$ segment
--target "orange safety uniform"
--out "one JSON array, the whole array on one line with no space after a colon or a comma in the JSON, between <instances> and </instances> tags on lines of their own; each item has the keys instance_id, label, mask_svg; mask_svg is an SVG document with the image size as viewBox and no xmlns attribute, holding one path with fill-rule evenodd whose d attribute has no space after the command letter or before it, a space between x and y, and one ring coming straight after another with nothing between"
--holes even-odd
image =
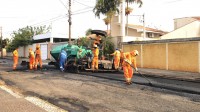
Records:
<instances>
[{"instance_id":1,"label":"orange safety uniform","mask_svg":"<svg viewBox=\"0 0 200 112\"><path fill-rule=\"evenodd\" d=\"M35 56L33 51L30 47L29 52L29 69L32 70L35 66Z\"/></svg>"},{"instance_id":2,"label":"orange safety uniform","mask_svg":"<svg viewBox=\"0 0 200 112\"><path fill-rule=\"evenodd\" d=\"M36 46L35 55L35 69L37 69L38 61L40 65L40 68L42 68L42 62L41 55L41 51L39 46Z\"/></svg>"},{"instance_id":3,"label":"orange safety uniform","mask_svg":"<svg viewBox=\"0 0 200 112\"><path fill-rule=\"evenodd\" d=\"M92 67L93 72L95 70L93 69L98 69L98 61L99 49L97 47L92 50L93 54Z\"/></svg>"},{"instance_id":4,"label":"orange safety uniform","mask_svg":"<svg viewBox=\"0 0 200 112\"><path fill-rule=\"evenodd\" d=\"M110 55L114 55L114 65L115 69L118 69L119 67L121 54L119 50L116 50L115 52Z\"/></svg>"},{"instance_id":5,"label":"orange safety uniform","mask_svg":"<svg viewBox=\"0 0 200 112\"><path fill-rule=\"evenodd\" d=\"M131 82L133 75L133 69L130 64L132 64L136 70L137 66L136 65L136 58L137 54L136 56L134 52L136 51L131 51L133 52L129 52L123 53L123 59L124 59L122 65L123 66L124 76L127 83L131 83ZM125 61L124 60L126 60L130 63L128 63Z\"/></svg>"},{"instance_id":6,"label":"orange safety uniform","mask_svg":"<svg viewBox=\"0 0 200 112\"><path fill-rule=\"evenodd\" d=\"M17 49L13 51L13 70L17 70L16 69L18 62L18 49Z\"/></svg>"}]
</instances>

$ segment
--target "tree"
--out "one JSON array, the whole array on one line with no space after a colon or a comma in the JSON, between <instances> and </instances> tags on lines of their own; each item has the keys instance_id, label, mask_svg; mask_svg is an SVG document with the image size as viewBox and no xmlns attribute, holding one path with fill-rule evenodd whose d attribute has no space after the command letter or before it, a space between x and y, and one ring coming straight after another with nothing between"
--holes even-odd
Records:
<instances>
[{"instance_id":1,"label":"tree","mask_svg":"<svg viewBox=\"0 0 200 112\"><path fill-rule=\"evenodd\" d=\"M108 54L110 54L114 52L114 43L111 41L112 37L108 36L110 37L102 37L103 43L102 42L103 49L102 47L103 51L103 55L106 56Z\"/></svg>"},{"instance_id":2,"label":"tree","mask_svg":"<svg viewBox=\"0 0 200 112\"><path fill-rule=\"evenodd\" d=\"M114 12L113 16L115 13L119 13L119 6L121 2L121 0L97 0L96 3L95 7L94 7L93 11L95 14L95 16L100 17L100 14L106 15L107 14L110 12ZM131 3L135 3L139 4L139 7L141 7L143 3L142 0L126 0L127 4L127 9L129 9L131 8L128 8L128 4ZM128 23L128 14L127 16L127 25Z\"/></svg>"},{"instance_id":3,"label":"tree","mask_svg":"<svg viewBox=\"0 0 200 112\"><path fill-rule=\"evenodd\" d=\"M8 51L12 51L17 48L21 46L26 46L32 44L32 40L34 35L36 35L48 32L50 27L43 26L37 27L28 26L24 28L21 28L17 31L13 31L12 36L11 42L8 44L7 49Z\"/></svg>"},{"instance_id":4,"label":"tree","mask_svg":"<svg viewBox=\"0 0 200 112\"><path fill-rule=\"evenodd\" d=\"M140 8L143 4L142 0L126 0L127 6L125 10L126 17L127 27L127 33L128 31L128 16L133 10L133 9L129 7L129 3L135 3L139 4L139 6ZM127 34L128 36L128 33Z\"/></svg>"},{"instance_id":5,"label":"tree","mask_svg":"<svg viewBox=\"0 0 200 112\"><path fill-rule=\"evenodd\" d=\"M93 12L96 14L94 15L100 18L100 14L106 15L107 13L111 11L118 12L119 14L119 10L118 7L120 4L120 0L97 0L96 3L95 8L94 6Z\"/></svg>"},{"instance_id":6,"label":"tree","mask_svg":"<svg viewBox=\"0 0 200 112\"><path fill-rule=\"evenodd\" d=\"M107 30L108 30L108 26L111 22L112 18L115 13L119 13L119 11L118 7L120 4L120 0L97 0L96 4L93 10L93 12L96 14L94 15L100 18L100 14L106 15L106 18L104 18L104 21L107 26ZM110 24L110 28L111 30L111 26Z\"/></svg>"},{"instance_id":7,"label":"tree","mask_svg":"<svg viewBox=\"0 0 200 112\"><path fill-rule=\"evenodd\" d=\"M92 30L90 27L87 31L86 29L86 36L90 35Z\"/></svg>"},{"instance_id":8,"label":"tree","mask_svg":"<svg viewBox=\"0 0 200 112\"><path fill-rule=\"evenodd\" d=\"M111 24L112 18L116 12L114 11L110 11L106 13L106 18L103 19L105 23L107 26L107 34L109 32L108 30L108 26L110 23L110 28L111 30ZM108 36L111 36L111 31L110 31L110 35Z\"/></svg>"}]
</instances>

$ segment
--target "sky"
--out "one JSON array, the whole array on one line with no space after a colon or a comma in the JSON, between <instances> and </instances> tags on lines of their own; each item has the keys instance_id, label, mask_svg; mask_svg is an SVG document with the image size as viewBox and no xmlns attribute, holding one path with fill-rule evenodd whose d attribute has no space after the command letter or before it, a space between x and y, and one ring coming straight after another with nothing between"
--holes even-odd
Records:
<instances>
[{"instance_id":1,"label":"sky","mask_svg":"<svg viewBox=\"0 0 200 112\"><path fill-rule=\"evenodd\" d=\"M17 30L26 26L31 26L52 25L52 32L58 36L68 37L68 0L0 0L0 25L3 30L3 38L11 37L10 36L12 32ZM196 16L200 16L200 9L198 0L143 0L144 5L140 8L136 5L130 5L133 7L133 11L129 17L129 24L141 24L141 15L145 14L145 24L146 26L166 31L173 31L173 19L178 18ZM92 10L95 4L95 0L72 0L72 38L77 38L85 35L85 31L90 28L95 29L106 30L107 28L103 21L104 16L101 14L101 18L95 17L95 16Z\"/></svg>"}]
</instances>

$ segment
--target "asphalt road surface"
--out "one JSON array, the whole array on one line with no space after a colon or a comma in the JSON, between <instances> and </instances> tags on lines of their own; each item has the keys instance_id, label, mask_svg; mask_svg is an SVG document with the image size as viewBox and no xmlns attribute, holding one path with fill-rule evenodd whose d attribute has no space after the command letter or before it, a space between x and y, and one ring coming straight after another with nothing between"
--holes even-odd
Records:
<instances>
[{"instance_id":1,"label":"asphalt road surface","mask_svg":"<svg viewBox=\"0 0 200 112\"><path fill-rule=\"evenodd\" d=\"M200 83L188 81L183 81L172 79L163 78L157 77L143 76L135 72L132 81L132 82L136 84L150 86L152 87L166 89L175 91L180 92L194 94L200 95L200 86L199 88ZM112 80L121 81L119 82L124 82L124 76L122 71L120 72L102 73L83 72L79 73L83 75L88 75L101 78Z\"/></svg>"},{"instance_id":2,"label":"asphalt road surface","mask_svg":"<svg viewBox=\"0 0 200 112\"><path fill-rule=\"evenodd\" d=\"M10 94L1 88L0 89L0 112L46 112L45 110L39 107L38 107L35 105L26 100L22 97L15 95L14 96Z\"/></svg>"},{"instance_id":3,"label":"asphalt road surface","mask_svg":"<svg viewBox=\"0 0 200 112\"><path fill-rule=\"evenodd\" d=\"M133 80L133 85L128 85L124 84L124 78L123 73L116 72L110 73L101 73L83 72L79 74L65 72L61 72L54 67L50 66L44 66L44 70L31 71L26 69L20 66L18 71L11 71L12 66L11 64L1 63L0 66L0 79L4 81L8 85L14 88L18 88L25 97L30 96L34 96L38 97L55 105L65 110L68 110L72 112L150 112L148 111L157 112L164 112L168 111L173 112L198 112L200 109L200 96L199 92L198 83L165 79L152 77L147 77L153 85L150 87L149 82L138 74L134 75Z\"/></svg>"}]
</instances>

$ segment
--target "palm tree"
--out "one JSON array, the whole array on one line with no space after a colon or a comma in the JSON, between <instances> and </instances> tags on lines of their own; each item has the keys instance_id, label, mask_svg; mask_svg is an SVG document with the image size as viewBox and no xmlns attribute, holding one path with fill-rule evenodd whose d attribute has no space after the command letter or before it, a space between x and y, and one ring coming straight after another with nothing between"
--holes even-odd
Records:
<instances>
[{"instance_id":1,"label":"palm tree","mask_svg":"<svg viewBox=\"0 0 200 112\"><path fill-rule=\"evenodd\" d=\"M107 17L103 19L105 24L106 26L107 24L107 34L108 32L108 26L110 23L111 22L109 18Z\"/></svg>"},{"instance_id":2,"label":"palm tree","mask_svg":"<svg viewBox=\"0 0 200 112\"><path fill-rule=\"evenodd\" d=\"M126 17L127 25L127 30L126 35L128 35L128 15L134 10L128 6L130 2L131 3L135 3L139 4L139 6L140 8L143 4L142 0L126 0L127 6L125 10L127 18Z\"/></svg>"},{"instance_id":3,"label":"palm tree","mask_svg":"<svg viewBox=\"0 0 200 112\"><path fill-rule=\"evenodd\" d=\"M108 24L110 24L113 16L115 13L119 13L119 9L118 7L120 4L120 0L97 0L96 3L95 8L94 6L93 12L96 14L94 15L100 18L100 14L106 15L106 18L104 18L104 21L107 26L107 31L108 29ZM111 28L111 25L110 26Z\"/></svg>"},{"instance_id":4,"label":"palm tree","mask_svg":"<svg viewBox=\"0 0 200 112\"><path fill-rule=\"evenodd\" d=\"M110 28L111 30L111 22L113 15L114 17L115 12L113 11L108 11L110 12L106 13L106 18L103 19L105 23L107 26L107 34L108 32L108 26L110 23ZM110 30L110 35L109 36L111 35L111 31Z\"/></svg>"},{"instance_id":5,"label":"palm tree","mask_svg":"<svg viewBox=\"0 0 200 112\"><path fill-rule=\"evenodd\" d=\"M88 30L86 30L85 34L86 32L86 36L90 35L92 30L90 27Z\"/></svg>"}]
</instances>

